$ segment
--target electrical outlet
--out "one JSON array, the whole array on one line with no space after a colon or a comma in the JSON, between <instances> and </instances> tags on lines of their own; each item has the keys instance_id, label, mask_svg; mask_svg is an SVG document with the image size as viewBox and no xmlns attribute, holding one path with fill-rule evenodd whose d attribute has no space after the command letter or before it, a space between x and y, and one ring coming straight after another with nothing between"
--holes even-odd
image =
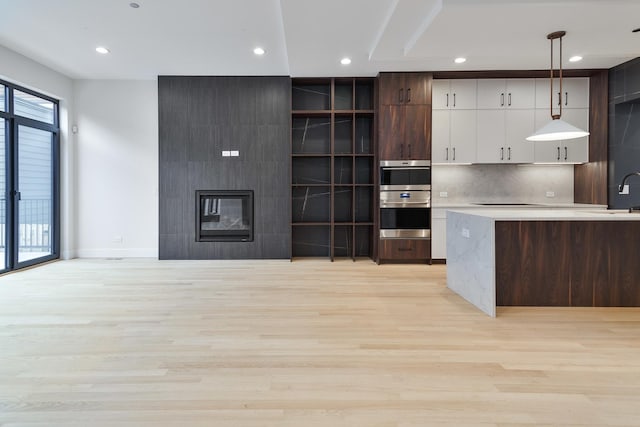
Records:
<instances>
[{"instance_id":1,"label":"electrical outlet","mask_svg":"<svg viewBox=\"0 0 640 427\"><path fill-rule=\"evenodd\" d=\"M229 157L231 156L231 152L226 150L224 151L222 151L222 157Z\"/></svg>"},{"instance_id":2,"label":"electrical outlet","mask_svg":"<svg viewBox=\"0 0 640 427\"><path fill-rule=\"evenodd\" d=\"M239 155L239 151L235 150L232 150L230 153L231 157L238 157Z\"/></svg>"},{"instance_id":3,"label":"electrical outlet","mask_svg":"<svg viewBox=\"0 0 640 427\"><path fill-rule=\"evenodd\" d=\"M546 193L546 197L549 198L551 198L555 197L555 192L553 191L547 191Z\"/></svg>"},{"instance_id":4,"label":"electrical outlet","mask_svg":"<svg viewBox=\"0 0 640 427\"><path fill-rule=\"evenodd\" d=\"M466 238L470 238L470 230L467 228L463 228L462 231L462 237Z\"/></svg>"},{"instance_id":5,"label":"electrical outlet","mask_svg":"<svg viewBox=\"0 0 640 427\"><path fill-rule=\"evenodd\" d=\"M625 184L622 189L623 190L618 192L620 193L618 194L625 195L629 194L629 184Z\"/></svg>"},{"instance_id":6,"label":"electrical outlet","mask_svg":"<svg viewBox=\"0 0 640 427\"><path fill-rule=\"evenodd\" d=\"M438 193L441 198L447 198L448 196L448 192L446 191L442 191Z\"/></svg>"}]
</instances>

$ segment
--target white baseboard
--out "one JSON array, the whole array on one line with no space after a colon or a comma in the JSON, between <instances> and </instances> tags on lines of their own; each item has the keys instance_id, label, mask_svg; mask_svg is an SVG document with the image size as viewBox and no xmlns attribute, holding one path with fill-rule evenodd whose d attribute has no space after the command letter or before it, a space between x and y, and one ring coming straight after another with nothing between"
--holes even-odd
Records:
<instances>
[{"instance_id":1,"label":"white baseboard","mask_svg":"<svg viewBox=\"0 0 640 427\"><path fill-rule=\"evenodd\" d=\"M159 254L158 248L120 248L122 249L107 248L99 249L78 249L76 252L76 258L158 258Z\"/></svg>"}]
</instances>

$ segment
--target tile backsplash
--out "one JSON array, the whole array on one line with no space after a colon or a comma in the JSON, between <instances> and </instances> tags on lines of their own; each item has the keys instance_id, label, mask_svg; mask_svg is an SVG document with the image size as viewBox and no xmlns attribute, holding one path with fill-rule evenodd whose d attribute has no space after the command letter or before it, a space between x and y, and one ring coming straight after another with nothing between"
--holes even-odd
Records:
<instances>
[{"instance_id":1,"label":"tile backsplash","mask_svg":"<svg viewBox=\"0 0 640 427\"><path fill-rule=\"evenodd\" d=\"M500 165L433 165L432 170L432 202L434 206L463 203L574 203L574 165Z\"/></svg>"}]
</instances>

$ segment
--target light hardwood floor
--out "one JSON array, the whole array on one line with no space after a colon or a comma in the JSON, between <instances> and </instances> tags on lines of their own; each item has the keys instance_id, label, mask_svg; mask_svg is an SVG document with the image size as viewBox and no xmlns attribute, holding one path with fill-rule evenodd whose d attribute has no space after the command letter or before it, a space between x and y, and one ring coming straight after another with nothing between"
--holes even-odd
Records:
<instances>
[{"instance_id":1,"label":"light hardwood floor","mask_svg":"<svg viewBox=\"0 0 640 427\"><path fill-rule=\"evenodd\" d=\"M446 288L446 266L376 265L371 262L314 260L266 261L71 260L0 277L0 426L332 426L541 426L545 425L640 426L640 309L499 308L497 319L489 318Z\"/></svg>"}]
</instances>

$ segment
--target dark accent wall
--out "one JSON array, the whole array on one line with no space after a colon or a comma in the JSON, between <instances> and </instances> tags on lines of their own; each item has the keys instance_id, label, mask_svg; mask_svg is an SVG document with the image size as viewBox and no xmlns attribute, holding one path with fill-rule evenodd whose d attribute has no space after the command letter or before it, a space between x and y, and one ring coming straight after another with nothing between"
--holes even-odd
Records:
<instances>
[{"instance_id":1,"label":"dark accent wall","mask_svg":"<svg viewBox=\"0 0 640 427\"><path fill-rule=\"evenodd\" d=\"M216 77L160 76L158 80L159 118L159 259L249 259L290 258L290 129L290 77ZM195 196L196 190L254 190L254 240L250 242L195 242ZM239 157L222 157L222 150L239 150Z\"/></svg>"},{"instance_id":2,"label":"dark accent wall","mask_svg":"<svg viewBox=\"0 0 640 427\"><path fill-rule=\"evenodd\" d=\"M630 195L618 195L617 186L627 173L640 171L640 57L633 60L612 68L609 72L609 179L608 187L609 191L609 206L615 208L626 208L640 205L640 177L633 176L629 181L630 189Z\"/></svg>"}]
</instances>

